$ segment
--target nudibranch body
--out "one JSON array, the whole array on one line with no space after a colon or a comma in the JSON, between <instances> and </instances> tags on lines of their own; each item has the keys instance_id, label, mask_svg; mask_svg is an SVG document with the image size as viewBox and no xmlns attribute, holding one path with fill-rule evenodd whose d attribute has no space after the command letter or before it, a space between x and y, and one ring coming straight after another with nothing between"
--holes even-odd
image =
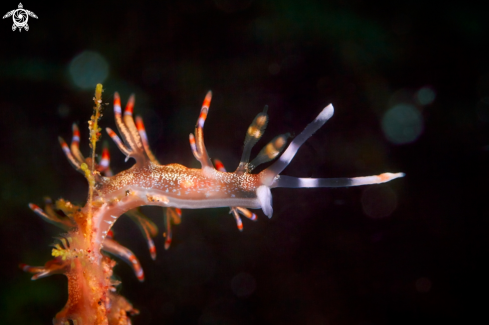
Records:
<instances>
[{"instance_id":1,"label":"nudibranch body","mask_svg":"<svg viewBox=\"0 0 489 325\"><path fill-rule=\"evenodd\" d=\"M137 223L146 238L151 256L156 258L156 250L152 239L157 233L157 227L136 209L141 206L151 205L165 207L166 238L165 249L171 244L171 225L180 223L181 209L197 209L229 206L240 231L243 227L240 215L255 221L257 215L248 209L260 209L269 217L273 216L271 189L277 187L301 188L320 187L341 187L383 183L405 175L401 173L385 173L374 176L350 178L301 178L279 175L293 158L302 144L334 114L333 106L329 105L297 136L287 145L288 134L279 135L263 148L250 163L251 149L262 136L268 122L267 109L257 115L247 131L242 157L236 171L228 173L219 160L212 162L205 147L203 129L213 93L207 92L194 133L189 136L190 146L195 158L202 164L200 169L188 168L179 164L160 165L149 146L143 122L140 117L133 118L134 96L130 97L123 114L119 94L114 94L114 111L116 124L121 138L108 127L107 132L127 159L134 158L136 162L131 168L114 175L109 167L110 159L107 148L102 151L102 159L96 164L93 158L85 159L79 149L80 133L77 126L73 126L73 139L70 147L60 138L62 147L68 159L75 168L86 176L93 191L88 203L82 209L60 199L55 206L48 200L44 210L34 205L30 207L40 216L68 231L67 235L62 237L53 251L55 258L43 267L21 266L24 270L35 273L33 279L56 273L63 273L68 276L70 296L66 308L55 318L55 324L65 324L68 320L100 324L129 324L128 314L137 313L129 303L113 292L117 283L111 280L113 261L101 253L104 251L123 259L132 267L139 280L144 280L144 274L139 262L132 252L115 241L110 229L122 214L127 214ZM259 173L252 173L255 167L275 159L273 163ZM61 217L55 210L62 210L67 217ZM99 130L90 128L91 132L98 134ZM93 172L88 172L90 166Z\"/></svg>"},{"instance_id":2,"label":"nudibranch body","mask_svg":"<svg viewBox=\"0 0 489 325\"><path fill-rule=\"evenodd\" d=\"M302 133L292 140L288 147L275 163L258 174L252 174L251 169L278 156L285 146L287 135L282 135L272 141L258 156L253 162L249 164L249 156L253 146L263 134L268 121L266 111L259 113L248 129L245 144L243 157L236 171L232 173L216 169L208 156L203 140L203 127L209 108L212 93L208 92L195 128L196 137L190 134L190 144L195 157L203 164L201 169L188 168L179 164L159 165L149 147L142 119L137 118L137 127L132 118L134 97L130 98L122 120L119 95L115 93L114 110L118 128L123 138L122 142L113 131L108 129L108 133L126 156L135 158L136 163L132 168L110 177L99 177L96 186L99 201L102 205L97 214L98 219L111 221L112 216L119 216L127 211L142 205L149 205L187 209L194 209L224 207L239 207L243 209L262 209L267 216L272 217L272 198L270 189L276 187L328 187L351 186L382 183L404 175L388 173L375 176L339 179L322 179L298 178L278 175L292 159L301 145L333 115L333 105L327 105L313 122L308 125ZM102 241L111 224L100 223L98 241Z\"/></svg>"}]
</instances>

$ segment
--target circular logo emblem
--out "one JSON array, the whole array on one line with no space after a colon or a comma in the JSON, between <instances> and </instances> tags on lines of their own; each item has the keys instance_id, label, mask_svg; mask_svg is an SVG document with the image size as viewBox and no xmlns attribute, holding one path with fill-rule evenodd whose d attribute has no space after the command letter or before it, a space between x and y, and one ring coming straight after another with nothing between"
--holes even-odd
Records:
<instances>
[{"instance_id":1,"label":"circular logo emblem","mask_svg":"<svg viewBox=\"0 0 489 325\"><path fill-rule=\"evenodd\" d=\"M32 12L28 10L23 9L23 7L22 3L19 3L18 8L9 12L3 16L3 19L12 16L13 20L12 30L14 31L18 28L19 32L24 28L27 32L29 29L29 27L27 23L28 21L29 16L37 19L38 17Z\"/></svg>"}]
</instances>

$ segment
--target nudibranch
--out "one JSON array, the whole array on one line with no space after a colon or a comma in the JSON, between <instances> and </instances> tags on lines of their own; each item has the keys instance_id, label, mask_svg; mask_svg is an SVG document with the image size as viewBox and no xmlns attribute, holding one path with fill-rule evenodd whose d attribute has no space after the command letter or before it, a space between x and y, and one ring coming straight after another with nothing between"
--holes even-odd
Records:
<instances>
[{"instance_id":1,"label":"nudibranch","mask_svg":"<svg viewBox=\"0 0 489 325\"><path fill-rule=\"evenodd\" d=\"M193 133L189 135L190 146L194 156L201 164L201 169L188 168L179 164L160 165L151 151L142 119L138 116L133 119L134 95L130 97L123 113L119 94L115 92L113 105L116 124L120 135L107 127L107 133L127 159L132 158L136 161L132 167L114 175L110 168L110 157L107 147L103 148L100 161L95 162L95 144L100 134L98 125L101 103L101 84L96 90L94 115L89 123L92 158L85 158L79 149L80 131L74 124L72 141L70 146L60 137L61 146L66 156L75 169L85 175L89 183L89 200L83 208L60 199L54 205L50 199L46 200L44 210L33 204L29 205L31 209L43 218L66 231L54 245L53 254L55 258L42 267L34 267L22 264L21 268L34 274L32 280L56 273L64 273L68 278L69 299L65 307L54 319L54 324L130 324L130 315L137 313L130 303L114 291L119 282L112 279L112 268L116 263L103 252L120 258L130 264L140 282L144 280L143 270L136 256L127 248L119 244L114 238L111 228L121 215L126 214L138 225L147 241L151 257L156 259L156 250L152 239L157 233L157 226L137 209L142 206L160 206L165 208L165 250L171 245L171 225L180 223L181 209L196 209L222 207L229 207L239 230L243 229L242 216L255 221L258 217L248 209L261 209L266 216L273 217L271 189L279 187L296 188L331 187L344 187L383 183L405 175L401 173L385 173L373 176L349 178L299 178L280 174L292 160L302 144L332 117L334 110L331 104L325 107L313 121L297 136L288 143L289 134L278 135L260 151L255 159L250 161L251 150L263 134L268 122L267 108L257 115L247 130L242 157L235 172L227 172L220 160L209 158L204 142L204 126L209 110L212 94L210 90L206 95ZM271 165L258 173L252 173L257 166L275 160Z\"/></svg>"}]
</instances>

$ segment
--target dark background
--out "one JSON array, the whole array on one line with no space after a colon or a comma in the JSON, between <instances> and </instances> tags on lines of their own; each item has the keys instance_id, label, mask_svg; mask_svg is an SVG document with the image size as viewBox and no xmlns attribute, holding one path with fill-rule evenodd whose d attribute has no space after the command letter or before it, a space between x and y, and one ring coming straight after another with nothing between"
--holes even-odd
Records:
<instances>
[{"instance_id":1,"label":"dark background","mask_svg":"<svg viewBox=\"0 0 489 325\"><path fill-rule=\"evenodd\" d=\"M141 234L131 221L123 216L115 227L116 238L136 253L145 269L146 281L140 284L128 266L121 261L115 271L122 281L121 291L142 313L132 319L135 324L418 324L469 323L487 308L487 270L481 269L488 254L487 189L489 154L489 65L487 8L467 1L449 2L419 1L380 3L357 0L331 1L295 1L181 0L150 3L122 1L23 2L24 8L33 11L39 18L29 18L30 31L13 32L11 17L0 22L0 107L2 111L0 165L0 247L1 251L0 324L48 324L66 301L66 279L60 275L34 281L17 267L19 262L42 266L50 257L50 243L59 231L28 210L28 202L41 205L44 195L84 204L87 187L84 178L70 167L58 144L57 135L70 139L71 124L78 121L82 130L82 150L88 154L86 122L91 114L94 85L103 81L105 102L111 102L115 90L120 92L124 103L131 92L136 94L136 112L144 116L151 146L162 164L177 162L198 168L187 144L206 92L212 88L214 96L205 129L207 147L212 157L219 157L231 171L238 163L247 126L266 103L269 107L270 123L260 147L279 133L297 134L331 101L335 106L335 116L304 145L284 174L303 177L348 177L402 171L408 176L385 185L343 189L274 189L274 216L270 220L259 211L257 223L244 220L244 231L240 234L227 209L183 210L183 223L174 229L174 243L165 252L161 234L156 239L158 258L152 262ZM381 123L387 112L398 104L412 105L423 131L409 143L395 144L385 136ZM97 53L109 67L107 76L84 90L74 83L68 67L85 50ZM119 171L131 166L111 143L113 169ZM421 88L436 95L432 103L421 103L418 95ZM163 229L160 208L144 210ZM111 104L101 122L103 126L114 126ZM1 4L2 15L18 6L14 1ZM81 70L89 77L94 78L89 59Z\"/></svg>"}]
</instances>

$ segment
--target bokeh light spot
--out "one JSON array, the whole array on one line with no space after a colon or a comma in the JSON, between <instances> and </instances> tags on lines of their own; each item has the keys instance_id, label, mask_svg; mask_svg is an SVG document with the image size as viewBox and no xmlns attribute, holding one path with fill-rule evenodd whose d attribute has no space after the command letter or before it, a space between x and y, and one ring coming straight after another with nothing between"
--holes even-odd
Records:
<instances>
[{"instance_id":1,"label":"bokeh light spot","mask_svg":"<svg viewBox=\"0 0 489 325\"><path fill-rule=\"evenodd\" d=\"M371 218L378 219L386 217L390 215L395 209L397 205L397 196L388 185L377 185L368 187L363 191L361 199L362 207L365 214Z\"/></svg>"},{"instance_id":2,"label":"bokeh light spot","mask_svg":"<svg viewBox=\"0 0 489 325\"><path fill-rule=\"evenodd\" d=\"M406 144L414 141L421 135L423 128L423 119L421 114L415 106L410 104L397 104L385 113L382 120L382 129L387 139L391 142L397 144Z\"/></svg>"},{"instance_id":3,"label":"bokeh light spot","mask_svg":"<svg viewBox=\"0 0 489 325\"><path fill-rule=\"evenodd\" d=\"M416 96L417 102L421 105L428 105L432 103L435 99L436 97L436 93L431 87L427 86L423 87L417 91Z\"/></svg>"},{"instance_id":4,"label":"bokeh light spot","mask_svg":"<svg viewBox=\"0 0 489 325\"><path fill-rule=\"evenodd\" d=\"M73 58L69 66L69 71L73 81L78 87L85 89L94 88L97 83L103 83L108 76L109 66L105 58L95 52L89 51L85 51Z\"/></svg>"},{"instance_id":5,"label":"bokeh light spot","mask_svg":"<svg viewBox=\"0 0 489 325\"><path fill-rule=\"evenodd\" d=\"M241 297L245 297L250 295L255 291L256 287L256 283L255 278L251 275L247 273L243 272L241 272L233 277L231 281L231 288L232 290L236 296Z\"/></svg>"}]
</instances>

